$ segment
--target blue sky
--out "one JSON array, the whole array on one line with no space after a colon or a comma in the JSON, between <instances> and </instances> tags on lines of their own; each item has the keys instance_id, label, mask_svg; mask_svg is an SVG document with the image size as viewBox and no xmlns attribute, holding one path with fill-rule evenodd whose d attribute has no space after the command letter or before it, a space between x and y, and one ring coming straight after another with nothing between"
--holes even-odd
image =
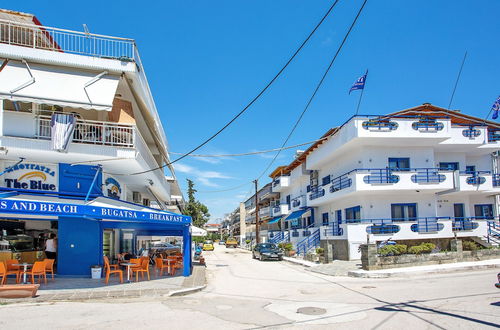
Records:
<instances>
[{"instance_id":1,"label":"blue sky","mask_svg":"<svg viewBox=\"0 0 500 330\"><path fill-rule=\"evenodd\" d=\"M278 70L330 6L330 1L269 0L235 1L118 1L34 1L10 2L8 9L33 13L46 25L82 31L82 23L86 23L91 32L136 39L158 109L168 136L171 151L186 152L222 126L250 100ZM318 139L328 128L340 124L354 113L358 94L347 95L350 86L368 68L369 74L360 113L382 114L430 102L439 106L447 107L459 67L465 51L468 56L452 107L468 114L484 117L499 94L500 22L500 0L408 0L402 1L370 0L322 88L288 144L295 144ZM341 0L334 11L293 64L268 92L232 126L199 152L206 153L235 153L279 147L298 116L363 0ZM197 197L208 206L214 219L236 208L241 200L248 196L252 188L250 181L257 177L269 163L271 154L257 156L226 159L188 159L177 164L177 174L184 189L186 176L192 178L200 192ZM294 155L292 150L282 153L274 166L288 163ZM223 192L216 192L244 184L241 188ZM264 175L261 185L270 180Z\"/></svg>"}]
</instances>

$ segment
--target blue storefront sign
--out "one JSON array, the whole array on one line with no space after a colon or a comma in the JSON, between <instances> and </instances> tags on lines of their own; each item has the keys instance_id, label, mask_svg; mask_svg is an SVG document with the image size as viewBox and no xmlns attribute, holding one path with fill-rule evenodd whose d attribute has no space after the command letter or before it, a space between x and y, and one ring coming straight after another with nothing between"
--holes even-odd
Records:
<instances>
[{"instance_id":1,"label":"blue storefront sign","mask_svg":"<svg viewBox=\"0 0 500 330\"><path fill-rule=\"evenodd\" d=\"M50 216L78 216L99 219L110 219L126 221L156 221L167 224L190 224L191 218L187 216L177 214L158 211L159 212L147 212L114 208L101 207L89 205L70 204L32 201L12 200L0 200L0 212Z\"/></svg>"}]
</instances>

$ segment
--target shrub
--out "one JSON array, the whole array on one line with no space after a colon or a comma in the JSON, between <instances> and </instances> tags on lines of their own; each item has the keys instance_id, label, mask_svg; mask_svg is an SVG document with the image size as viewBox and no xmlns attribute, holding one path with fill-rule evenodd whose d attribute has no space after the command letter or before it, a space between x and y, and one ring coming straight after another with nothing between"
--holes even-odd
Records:
<instances>
[{"instance_id":1,"label":"shrub","mask_svg":"<svg viewBox=\"0 0 500 330\"><path fill-rule=\"evenodd\" d=\"M419 245L410 247L409 249L408 247L408 253L412 254L431 253L436 247L436 245L432 243L422 243Z\"/></svg>"},{"instance_id":2,"label":"shrub","mask_svg":"<svg viewBox=\"0 0 500 330\"><path fill-rule=\"evenodd\" d=\"M470 241L463 241L462 244L463 250L468 251L474 251L479 249L479 245L474 242Z\"/></svg>"},{"instance_id":3,"label":"shrub","mask_svg":"<svg viewBox=\"0 0 500 330\"><path fill-rule=\"evenodd\" d=\"M293 250L293 245L290 243L280 243L279 242L278 247L286 251L290 251Z\"/></svg>"},{"instance_id":4,"label":"shrub","mask_svg":"<svg viewBox=\"0 0 500 330\"><path fill-rule=\"evenodd\" d=\"M322 248L316 248L316 254L321 255L325 254L324 253L324 249Z\"/></svg>"},{"instance_id":5,"label":"shrub","mask_svg":"<svg viewBox=\"0 0 500 330\"><path fill-rule=\"evenodd\" d=\"M407 252L407 245L401 244L398 244L394 245L386 245L380 248L379 251L379 255L384 256L390 256L399 255L403 254Z\"/></svg>"},{"instance_id":6,"label":"shrub","mask_svg":"<svg viewBox=\"0 0 500 330\"><path fill-rule=\"evenodd\" d=\"M245 241L246 244L250 244L251 240L248 239L246 240Z\"/></svg>"}]
</instances>

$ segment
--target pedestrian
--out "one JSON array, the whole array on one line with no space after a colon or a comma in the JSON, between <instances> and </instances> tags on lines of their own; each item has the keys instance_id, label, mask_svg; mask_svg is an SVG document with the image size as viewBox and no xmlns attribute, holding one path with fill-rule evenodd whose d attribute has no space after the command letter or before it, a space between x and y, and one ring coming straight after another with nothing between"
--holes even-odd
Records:
<instances>
[{"instance_id":1,"label":"pedestrian","mask_svg":"<svg viewBox=\"0 0 500 330\"><path fill-rule=\"evenodd\" d=\"M47 259L52 259L56 260L57 252L57 243L56 236L54 233L50 233L49 238L45 243L45 252Z\"/></svg>"}]
</instances>

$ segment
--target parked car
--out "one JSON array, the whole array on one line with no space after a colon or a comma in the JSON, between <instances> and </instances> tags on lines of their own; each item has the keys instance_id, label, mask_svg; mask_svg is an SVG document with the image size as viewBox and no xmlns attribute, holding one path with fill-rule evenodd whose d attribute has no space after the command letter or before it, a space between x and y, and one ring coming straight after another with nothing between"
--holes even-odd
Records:
<instances>
[{"instance_id":1,"label":"parked car","mask_svg":"<svg viewBox=\"0 0 500 330\"><path fill-rule=\"evenodd\" d=\"M219 241L219 245L225 245L225 241L221 241L223 240Z\"/></svg>"},{"instance_id":2,"label":"parked car","mask_svg":"<svg viewBox=\"0 0 500 330\"><path fill-rule=\"evenodd\" d=\"M261 261L271 259L279 260L283 260L283 251L274 244L272 243L258 243L254 248L252 252L252 256L254 259L258 259Z\"/></svg>"},{"instance_id":3,"label":"parked car","mask_svg":"<svg viewBox=\"0 0 500 330\"><path fill-rule=\"evenodd\" d=\"M228 238L225 243L226 247L226 248L231 247L236 248L238 245L238 243L236 239L232 238Z\"/></svg>"},{"instance_id":4,"label":"parked car","mask_svg":"<svg viewBox=\"0 0 500 330\"><path fill-rule=\"evenodd\" d=\"M214 250L214 246L213 241L209 240L208 240L204 242L203 247L202 246L203 251L212 251Z\"/></svg>"}]
</instances>

